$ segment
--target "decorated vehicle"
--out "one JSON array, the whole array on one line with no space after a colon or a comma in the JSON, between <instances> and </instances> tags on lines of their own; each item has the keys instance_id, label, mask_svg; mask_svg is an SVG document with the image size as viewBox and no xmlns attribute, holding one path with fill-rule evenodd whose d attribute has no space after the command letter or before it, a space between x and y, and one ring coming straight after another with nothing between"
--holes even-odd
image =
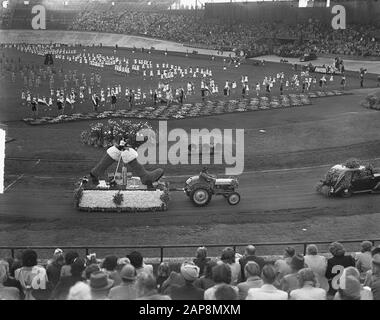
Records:
<instances>
[{"instance_id":1,"label":"decorated vehicle","mask_svg":"<svg viewBox=\"0 0 380 320\"><path fill-rule=\"evenodd\" d=\"M317 186L317 192L318 192L326 196L340 196L346 198L350 197L354 194L359 193L380 193L380 169L374 169L372 165L363 165L358 161L354 159L348 161L344 164L338 164L329 169L324 179L320 181Z\"/></svg>"},{"instance_id":2,"label":"decorated vehicle","mask_svg":"<svg viewBox=\"0 0 380 320\"><path fill-rule=\"evenodd\" d=\"M89 172L89 177L84 177L75 192L75 198L77 209L84 211L116 211L120 212L153 211L160 211L167 210L169 199L169 193L168 184L159 181L164 174L164 170L161 167L154 170L148 170L138 162L138 154L136 150L139 145L136 132L141 126L140 122L134 125L124 122L124 127L117 129L117 123L110 123L114 126L112 130L107 129L105 137L104 130L98 130L97 135L90 135L90 139L94 137L95 144L108 147L102 158ZM107 177L107 171L117 162L115 173L108 173L108 180ZM118 171L121 166L121 173ZM115 136L120 136L116 140ZM112 137L108 136L112 133Z\"/></svg>"},{"instance_id":3,"label":"decorated vehicle","mask_svg":"<svg viewBox=\"0 0 380 320\"><path fill-rule=\"evenodd\" d=\"M206 206L210 202L213 195L221 195L225 197L230 205L237 205L240 201L240 194L236 190L238 187L239 183L237 178L218 178L215 176L208 173L208 168L203 168L200 174L196 176L189 177L185 183L184 191L194 204L196 206Z\"/></svg>"},{"instance_id":4,"label":"decorated vehicle","mask_svg":"<svg viewBox=\"0 0 380 320\"><path fill-rule=\"evenodd\" d=\"M300 57L300 61L303 62L315 60L317 59L317 57L315 53L306 53L304 54Z\"/></svg>"}]
</instances>

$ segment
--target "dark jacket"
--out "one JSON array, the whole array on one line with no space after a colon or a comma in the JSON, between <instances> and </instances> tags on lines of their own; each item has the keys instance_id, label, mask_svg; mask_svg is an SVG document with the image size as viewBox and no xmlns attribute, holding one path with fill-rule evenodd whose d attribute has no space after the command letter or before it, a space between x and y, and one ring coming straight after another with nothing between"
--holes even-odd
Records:
<instances>
[{"instance_id":1,"label":"dark jacket","mask_svg":"<svg viewBox=\"0 0 380 320\"><path fill-rule=\"evenodd\" d=\"M49 264L46 269L47 273L47 276L53 288L56 286L60 279L60 277L62 265L56 264L58 263L52 262L54 263Z\"/></svg>"},{"instance_id":2,"label":"dark jacket","mask_svg":"<svg viewBox=\"0 0 380 320\"><path fill-rule=\"evenodd\" d=\"M194 286L200 288L204 290L206 290L214 286L215 284L215 282L211 279L207 278L203 276L202 277L196 280L195 279Z\"/></svg>"},{"instance_id":3,"label":"dark jacket","mask_svg":"<svg viewBox=\"0 0 380 320\"><path fill-rule=\"evenodd\" d=\"M373 294L373 299L376 300L380 300L380 278L376 278L376 280L374 280L371 286L371 290Z\"/></svg>"},{"instance_id":4,"label":"dark jacket","mask_svg":"<svg viewBox=\"0 0 380 320\"><path fill-rule=\"evenodd\" d=\"M13 278L8 277L6 281L2 284L6 287L13 287L18 289L20 294L20 300L23 300L25 296L24 293L23 289L19 281Z\"/></svg>"},{"instance_id":5,"label":"dark jacket","mask_svg":"<svg viewBox=\"0 0 380 320\"><path fill-rule=\"evenodd\" d=\"M203 300L204 296L204 290L196 287L191 283L187 282L185 285L181 286L173 285L170 295L173 300Z\"/></svg>"},{"instance_id":6,"label":"dark jacket","mask_svg":"<svg viewBox=\"0 0 380 320\"><path fill-rule=\"evenodd\" d=\"M245 274L244 270L245 266L249 261L253 261L257 263L258 264L260 268L260 272L265 264L265 260L261 257L259 257L255 255L249 255L251 256L246 256L242 257L239 261L240 267L241 265L241 282L247 281L246 280Z\"/></svg>"},{"instance_id":7,"label":"dark jacket","mask_svg":"<svg viewBox=\"0 0 380 320\"><path fill-rule=\"evenodd\" d=\"M206 257L205 259L199 259L197 258L193 259L194 264L199 267L200 271L199 269L199 274L201 277L204 273L204 270L206 265L210 260L211 259Z\"/></svg>"},{"instance_id":8,"label":"dark jacket","mask_svg":"<svg viewBox=\"0 0 380 320\"><path fill-rule=\"evenodd\" d=\"M352 256L348 255L343 255L345 256L335 256L329 259L328 258L326 272L325 274L330 286L329 292L327 292L331 295L335 295L336 291L332 286L332 281L334 277L343 272L343 269L351 266L355 268L355 260ZM333 271L334 266L341 266L339 267L334 267L341 269L338 271Z\"/></svg>"},{"instance_id":9,"label":"dark jacket","mask_svg":"<svg viewBox=\"0 0 380 320\"><path fill-rule=\"evenodd\" d=\"M65 277L61 277L61 278L51 294L51 300L66 300L71 287L75 285L76 283L80 281L84 281L85 280L79 277L67 276L63 276Z\"/></svg>"}]
</instances>

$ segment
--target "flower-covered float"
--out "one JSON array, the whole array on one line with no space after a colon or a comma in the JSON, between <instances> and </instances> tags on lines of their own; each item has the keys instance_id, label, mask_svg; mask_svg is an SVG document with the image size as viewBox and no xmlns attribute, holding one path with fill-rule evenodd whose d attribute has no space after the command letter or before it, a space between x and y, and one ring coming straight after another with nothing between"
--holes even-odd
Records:
<instances>
[{"instance_id":1,"label":"flower-covered float","mask_svg":"<svg viewBox=\"0 0 380 320\"><path fill-rule=\"evenodd\" d=\"M333 196L339 196L347 198L352 196L352 194L359 193L380 193L380 170L375 168L370 164L362 164L358 159L351 159L346 161L346 163L336 165L329 169L324 179L317 184L316 191L328 197Z\"/></svg>"},{"instance_id":2,"label":"flower-covered float","mask_svg":"<svg viewBox=\"0 0 380 320\"><path fill-rule=\"evenodd\" d=\"M167 211L169 199L169 191L168 184L159 181L164 172L161 168L150 171L146 170L137 160L138 154L136 150L138 146L146 142L148 137L141 141L137 137L140 131L144 129L153 130L147 122L116 121L110 120L106 124L100 123L92 125L90 131L84 131L81 135L82 143L93 146L106 148L106 152L100 161L90 171L89 176L81 179L75 191L75 204L78 209L83 211L122 212L155 211ZM106 171L115 163L117 169L112 173Z\"/></svg>"},{"instance_id":3,"label":"flower-covered float","mask_svg":"<svg viewBox=\"0 0 380 320\"><path fill-rule=\"evenodd\" d=\"M125 183L121 181L114 186L102 179L97 187L87 187L85 183L81 182L79 186L75 191L75 202L76 206L80 211L95 212L132 212L155 211L165 211L168 209L169 197L169 189L167 183L156 183L153 188L149 188L145 185L143 185L138 177L128 177Z\"/></svg>"},{"instance_id":4,"label":"flower-covered float","mask_svg":"<svg viewBox=\"0 0 380 320\"><path fill-rule=\"evenodd\" d=\"M366 108L377 110L380 110L380 90L377 91L377 92L369 94L361 104L363 106Z\"/></svg>"}]
</instances>

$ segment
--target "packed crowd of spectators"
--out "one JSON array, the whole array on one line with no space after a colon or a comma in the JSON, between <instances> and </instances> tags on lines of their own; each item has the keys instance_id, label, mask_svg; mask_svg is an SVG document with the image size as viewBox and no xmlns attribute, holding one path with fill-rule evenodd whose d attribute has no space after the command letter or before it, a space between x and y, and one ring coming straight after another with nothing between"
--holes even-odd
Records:
<instances>
[{"instance_id":1,"label":"packed crowd of spectators","mask_svg":"<svg viewBox=\"0 0 380 320\"><path fill-rule=\"evenodd\" d=\"M305 256L296 252L293 247L286 247L282 258L275 261L270 261L256 255L256 248L252 245L247 246L242 256L229 247L223 249L220 258L210 258L207 254L207 248L201 246L197 249L195 258L181 263L179 272L173 271L173 265L163 261L156 270L153 266L145 263L141 253L134 251L124 257L109 255L99 261L94 253L82 258L76 251L63 252L58 247L46 265L39 264L36 252L29 249L24 251L19 259L6 258L0 261L0 300L7 300L188 300L324 300L328 299L339 300L380 300L380 245L373 248L371 242L363 241L361 245L361 253L347 254L342 244L337 241L329 245L330 257L319 254L317 245L309 245Z\"/></svg>"},{"instance_id":2,"label":"packed crowd of spectators","mask_svg":"<svg viewBox=\"0 0 380 320\"><path fill-rule=\"evenodd\" d=\"M258 54L267 54L270 50L280 55L283 51L289 56L300 56L305 51L319 53L364 56L380 56L380 43L378 39L379 30L374 27L354 25L349 26L344 30L333 30L330 25L325 25L316 21L292 26L279 23L258 22L246 23L236 23L207 19L200 14L190 14L163 12L136 12L128 10L121 10L113 9L105 11L88 8L80 13L69 28L75 30L106 32L112 32L135 35L142 35L194 45L201 45L213 49L220 49L229 50L238 49L251 50Z\"/></svg>"},{"instance_id":3,"label":"packed crowd of spectators","mask_svg":"<svg viewBox=\"0 0 380 320\"><path fill-rule=\"evenodd\" d=\"M357 56L380 56L380 48L379 29L373 26L348 25L346 29L338 30L332 30L331 26L320 23L316 21L307 24L303 24L292 27L286 29L290 37L295 34L300 35L300 42L282 45L276 48L278 52L282 51L289 56L300 56L304 52L314 52L318 54L333 54ZM281 36L286 38L286 34Z\"/></svg>"},{"instance_id":4,"label":"packed crowd of spectators","mask_svg":"<svg viewBox=\"0 0 380 320\"><path fill-rule=\"evenodd\" d=\"M259 21L247 23L228 21L211 20L204 16L202 10L197 13L190 10L186 13L160 10L156 11L134 10L126 6L118 5L105 7L99 4L81 7L75 18L71 17L66 19L69 30L105 32L147 36L172 41L179 42L193 46L227 51L240 50L251 51L253 56L263 55L273 53L287 57L299 57L305 52L312 52L319 54L362 56L373 56L380 57L380 30L374 26L349 24L345 30L333 30L331 26L312 20L307 23L301 23L293 25L287 25L277 22L263 22ZM5 28L9 27L12 17L12 10L0 10L0 27Z\"/></svg>"},{"instance_id":5,"label":"packed crowd of spectators","mask_svg":"<svg viewBox=\"0 0 380 320\"><path fill-rule=\"evenodd\" d=\"M10 24L11 24L12 14L13 12L9 10L3 9L5 8L0 7L0 27L1 29L5 29L9 28Z\"/></svg>"},{"instance_id":6,"label":"packed crowd of spectators","mask_svg":"<svg viewBox=\"0 0 380 320\"><path fill-rule=\"evenodd\" d=\"M189 44L194 46L203 45L209 48L230 50L236 48L256 48L262 50L268 49L266 45L261 48L258 42L270 28L266 25L255 25L248 28L242 24L234 24L228 25L215 21L205 22L202 16L191 14L177 14L161 12L133 12L128 10L122 11L110 11L106 12L98 11L88 10L81 13L69 28L73 30L95 31L102 32L112 32L135 35L141 35Z\"/></svg>"}]
</instances>

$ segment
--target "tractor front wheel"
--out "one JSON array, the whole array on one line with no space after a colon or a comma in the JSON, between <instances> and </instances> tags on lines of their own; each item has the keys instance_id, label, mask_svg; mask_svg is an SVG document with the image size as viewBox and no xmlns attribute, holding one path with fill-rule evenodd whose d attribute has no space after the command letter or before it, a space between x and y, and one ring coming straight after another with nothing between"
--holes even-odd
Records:
<instances>
[{"instance_id":1,"label":"tractor front wheel","mask_svg":"<svg viewBox=\"0 0 380 320\"><path fill-rule=\"evenodd\" d=\"M237 205L240 201L240 194L236 192L229 194L227 198L228 203L231 205Z\"/></svg>"}]
</instances>

